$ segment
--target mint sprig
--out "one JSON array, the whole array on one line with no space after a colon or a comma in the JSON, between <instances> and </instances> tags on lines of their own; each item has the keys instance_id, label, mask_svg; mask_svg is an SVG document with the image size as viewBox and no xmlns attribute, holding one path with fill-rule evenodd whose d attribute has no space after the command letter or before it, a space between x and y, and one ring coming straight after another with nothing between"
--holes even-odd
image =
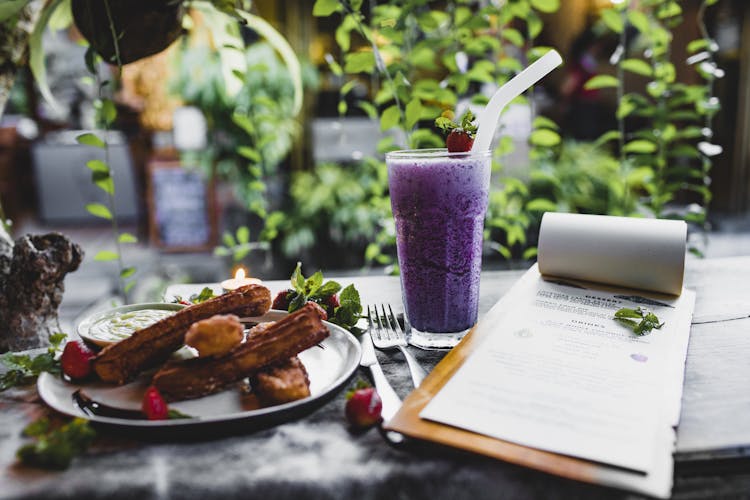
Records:
<instances>
[{"instance_id":1,"label":"mint sprig","mask_svg":"<svg viewBox=\"0 0 750 500\"><path fill-rule=\"evenodd\" d=\"M355 326L361 316L362 310L359 294L355 287L351 284L344 288L337 282L332 280L325 281L322 272L318 271L306 279L302 272L302 265L299 261L290 279L294 295L291 299L288 311L293 312L304 306L306 302L313 301L325 306L330 297L340 292L339 299L340 305L334 309L334 314L327 320L348 330L356 333Z\"/></svg>"},{"instance_id":2,"label":"mint sprig","mask_svg":"<svg viewBox=\"0 0 750 500\"><path fill-rule=\"evenodd\" d=\"M444 113L439 117L435 119L435 125L446 133L456 130L466 132L470 137L474 137L478 129L478 127L473 123L476 118L474 114L469 110L467 110L462 117L460 123L456 124L453 120L453 113L449 111Z\"/></svg>"},{"instance_id":3,"label":"mint sprig","mask_svg":"<svg viewBox=\"0 0 750 500\"><path fill-rule=\"evenodd\" d=\"M0 376L0 393L15 386L27 385L32 382L43 372L48 372L54 375L59 375L61 371L59 359L56 359L58 350L67 336L63 333L56 333L49 336L50 345L46 352L34 356L29 354L7 353L0 356L0 363L4 365L9 370Z\"/></svg>"},{"instance_id":4,"label":"mint sprig","mask_svg":"<svg viewBox=\"0 0 750 500\"><path fill-rule=\"evenodd\" d=\"M614 319L630 329L637 335L645 335L649 333L654 329L661 329L665 323L660 323L658 318L655 314L644 308L639 306L634 309L628 308L622 308L615 312Z\"/></svg>"},{"instance_id":5,"label":"mint sprig","mask_svg":"<svg viewBox=\"0 0 750 500\"><path fill-rule=\"evenodd\" d=\"M42 418L31 423L24 429L23 434L28 437L35 438L34 442L25 445L18 449L16 453L18 459L26 465L50 469L64 469L68 467L75 456L85 452L96 436L96 433L86 420L79 418L74 419L61 427L53 428L48 419Z\"/></svg>"}]
</instances>

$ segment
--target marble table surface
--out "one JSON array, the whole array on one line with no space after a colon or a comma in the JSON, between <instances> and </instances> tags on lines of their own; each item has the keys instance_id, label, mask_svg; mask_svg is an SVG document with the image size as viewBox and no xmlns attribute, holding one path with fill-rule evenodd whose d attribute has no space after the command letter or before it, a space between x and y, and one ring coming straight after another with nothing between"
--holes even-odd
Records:
<instances>
[{"instance_id":1,"label":"marble table surface","mask_svg":"<svg viewBox=\"0 0 750 500\"><path fill-rule=\"evenodd\" d=\"M564 479L471 454L418 442L397 448L387 444L375 428L359 434L350 433L345 422L343 393L306 417L262 430L243 432L221 437L192 436L184 441L148 441L126 433L100 432L94 446L63 472L51 472L24 467L15 462L15 450L22 444L21 429L36 416L48 412L33 386L0 392L0 498L260 498L363 499L396 498L433 499L480 498L625 498L633 495ZM688 261L685 284L698 292L687 367L682 421L677 444L686 440L692 445L709 439L750 446L750 399L746 385L750 372L750 257ZM747 447L728 446L719 453L676 454L674 498L747 497L750 493L750 460ZM344 285L354 282L365 304L387 302L402 311L398 278L380 276L376 277L335 278ZM524 271L490 271L482 274L480 315L488 310L511 286ZM409 393L412 384L403 358L398 351L377 352L387 377L403 398ZM445 352L410 349L428 370L440 360ZM287 286L285 282L267 282L273 293ZM367 376L362 370L354 378Z\"/></svg>"}]
</instances>

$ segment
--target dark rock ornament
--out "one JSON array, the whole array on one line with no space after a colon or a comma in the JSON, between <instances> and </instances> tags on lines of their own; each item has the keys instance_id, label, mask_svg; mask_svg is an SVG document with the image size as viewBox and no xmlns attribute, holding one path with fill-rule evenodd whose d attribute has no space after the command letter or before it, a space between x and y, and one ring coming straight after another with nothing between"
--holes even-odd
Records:
<instances>
[{"instance_id":1,"label":"dark rock ornament","mask_svg":"<svg viewBox=\"0 0 750 500\"><path fill-rule=\"evenodd\" d=\"M60 233L50 233L43 235L27 235L19 238L13 243L7 235L0 235L0 352L23 350L48 345L49 334L58 332L58 308L62 300L64 289L64 279L67 273L75 271L79 266L83 257L82 248Z\"/></svg>"}]
</instances>

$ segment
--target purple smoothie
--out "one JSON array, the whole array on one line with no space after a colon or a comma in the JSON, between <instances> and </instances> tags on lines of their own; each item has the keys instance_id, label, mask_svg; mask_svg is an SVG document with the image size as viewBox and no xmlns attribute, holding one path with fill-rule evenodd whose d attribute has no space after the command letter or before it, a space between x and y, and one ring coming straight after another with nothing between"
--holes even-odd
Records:
<instances>
[{"instance_id":1,"label":"purple smoothie","mask_svg":"<svg viewBox=\"0 0 750 500\"><path fill-rule=\"evenodd\" d=\"M440 333L462 332L473 326L477 320L484 217L487 208L491 158L489 154L466 154L448 153L444 150L418 150L407 152L397 152L387 155L390 194L397 235L398 256L405 310L412 328L421 332Z\"/></svg>"}]
</instances>

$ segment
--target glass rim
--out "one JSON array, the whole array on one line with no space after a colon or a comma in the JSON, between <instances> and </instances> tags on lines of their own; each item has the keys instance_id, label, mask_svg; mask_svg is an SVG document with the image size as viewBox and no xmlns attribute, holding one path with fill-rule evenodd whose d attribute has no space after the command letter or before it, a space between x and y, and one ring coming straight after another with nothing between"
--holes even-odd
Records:
<instances>
[{"instance_id":1,"label":"glass rim","mask_svg":"<svg viewBox=\"0 0 750 500\"><path fill-rule=\"evenodd\" d=\"M471 151L465 152L448 152L447 148L428 148L426 149L409 149L392 151L386 153L386 159L404 159L427 158L486 158L491 157L492 153L490 150L480 151L475 152Z\"/></svg>"}]
</instances>

